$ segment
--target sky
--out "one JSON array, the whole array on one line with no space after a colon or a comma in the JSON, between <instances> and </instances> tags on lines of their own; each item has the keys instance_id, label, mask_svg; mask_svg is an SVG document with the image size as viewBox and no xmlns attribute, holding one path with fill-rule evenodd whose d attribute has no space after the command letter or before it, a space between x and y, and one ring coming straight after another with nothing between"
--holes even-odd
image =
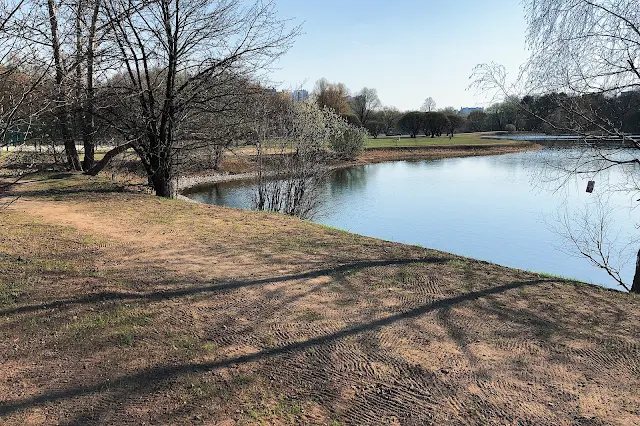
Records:
<instances>
[{"instance_id":1,"label":"sky","mask_svg":"<svg viewBox=\"0 0 640 426\"><path fill-rule=\"evenodd\" d=\"M473 68L478 64L494 62L504 65L510 73L517 74L518 68L528 57L525 41L526 28L522 6L517 0L276 0L278 15L303 24L302 32L291 50L277 62L271 77L281 89L302 88L311 91L316 81L323 77L332 82L343 82L353 94L364 87L375 88L383 105L396 107L402 110L419 109L425 99L432 96L438 108L455 107L487 106L490 98L468 88Z\"/></svg>"}]
</instances>

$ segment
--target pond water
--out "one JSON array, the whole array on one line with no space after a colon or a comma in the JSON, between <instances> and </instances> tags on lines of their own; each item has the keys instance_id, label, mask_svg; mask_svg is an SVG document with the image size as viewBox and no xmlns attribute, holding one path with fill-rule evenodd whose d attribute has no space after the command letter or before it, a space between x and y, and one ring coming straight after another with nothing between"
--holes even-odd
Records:
<instances>
[{"instance_id":1,"label":"pond water","mask_svg":"<svg viewBox=\"0 0 640 426\"><path fill-rule=\"evenodd\" d=\"M607 194L611 229L623 243L638 232L634 225L640 221L634 208L637 199L628 192L610 191L613 187L625 181L625 171L613 169L596 177L587 175L571 180L559 189L558 181L547 182L550 173L541 173L541 164L553 159L569 157L569 150L546 150L484 157L459 158L431 161L400 161L353 167L333 171L322 193L321 211L314 217L314 221L363 235L404 243L419 245L526 270L549 273L618 289L615 282L603 271L593 266L587 259L567 253L567 243L554 227L558 227L558 216L580 215L587 208L595 219L599 199ZM250 182L229 182L194 189L185 195L199 202L247 209L251 207L255 186ZM635 263L634 258L625 259L622 277L628 283L632 281ZM596 179L596 189L592 195L585 192L587 182ZM632 246L628 253L634 255Z\"/></svg>"}]
</instances>

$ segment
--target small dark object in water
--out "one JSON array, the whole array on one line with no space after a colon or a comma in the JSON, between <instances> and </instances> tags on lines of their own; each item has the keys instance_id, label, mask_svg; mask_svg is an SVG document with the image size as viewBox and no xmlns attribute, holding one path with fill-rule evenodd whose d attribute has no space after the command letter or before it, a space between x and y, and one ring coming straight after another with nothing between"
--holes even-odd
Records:
<instances>
[{"instance_id":1,"label":"small dark object in water","mask_svg":"<svg viewBox=\"0 0 640 426\"><path fill-rule=\"evenodd\" d=\"M595 181L591 180L593 181L588 181L588 183L587 187L586 192L591 193L593 192L595 184Z\"/></svg>"}]
</instances>

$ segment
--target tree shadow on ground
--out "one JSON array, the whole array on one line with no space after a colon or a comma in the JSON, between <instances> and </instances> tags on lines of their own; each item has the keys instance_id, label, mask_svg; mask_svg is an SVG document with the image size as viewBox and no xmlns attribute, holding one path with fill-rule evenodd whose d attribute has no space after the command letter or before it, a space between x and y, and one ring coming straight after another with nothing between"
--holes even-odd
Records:
<instances>
[{"instance_id":1,"label":"tree shadow on ground","mask_svg":"<svg viewBox=\"0 0 640 426\"><path fill-rule=\"evenodd\" d=\"M161 386L160 384L171 380L183 374L202 372L213 370L232 365L246 363L298 352L317 346L324 345L369 331L377 330L397 322L415 318L436 310L445 309L470 301L516 289L538 285L550 281L546 280L534 280L522 282L515 282L436 301L407 311L366 323L359 324L325 335L271 349L266 349L255 353L238 356L214 362L202 363L189 363L178 365L166 365L149 368L133 374L89 385L76 387L60 391L45 393L39 396L19 401L5 402L0 406L0 416L6 416L18 410L31 409L41 405L63 400L105 391L118 394L120 398L128 399L132 394L152 391Z\"/></svg>"},{"instance_id":2,"label":"tree shadow on ground","mask_svg":"<svg viewBox=\"0 0 640 426\"><path fill-rule=\"evenodd\" d=\"M39 304L25 305L4 310L0 310L0 315L4 316L57 308L63 308L67 306L79 304L92 304L97 302L114 301L161 301L169 299L206 293L212 293L223 292L242 288L289 281L317 278L324 276L334 276L367 268L385 266L417 264L442 264L448 262L450 258L419 258L411 259L377 260L354 262L297 274L243 281L222 281L202 286L185 286L183 280L175 283L179 288L172 290L167 290L143 293L127 292L105 292L93 293L83 297L60 300L55 300Z\"/></svg>"}]
</instances>

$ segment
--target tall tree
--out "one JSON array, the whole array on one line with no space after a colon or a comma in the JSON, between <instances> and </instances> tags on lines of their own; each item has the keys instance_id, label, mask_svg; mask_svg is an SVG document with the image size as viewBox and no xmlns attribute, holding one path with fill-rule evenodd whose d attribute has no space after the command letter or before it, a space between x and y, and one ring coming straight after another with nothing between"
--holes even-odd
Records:
<instances>
[{"instance_id":1,"label":"tall tree","mask_svg":"<svg viewBox=\"0 0 640 426\"><path fill-rule=\"evenodd\" d=\"M448 113L450 114L445 114L447 118L448 122L448 127L447 132L453 137L455 132L464 126L465 121L464 117L456 113Z\"/></svg>"},{"instance_id":2,"label":"tall tree","mask_svg":"<svg viewBox=\"0 0 640 426\"><path fill-rule=\"evenodd\" d=\"M424 121L424 114L418 111L412 111L406 113L399 119L397 124L400 129L404 132L408 133L411 138L416 138L420 131L423 127Z\"/></svg>"},{"instance_id":3,"label":"tall tree","mask_svg":"<svg viewBox=\"0 0 640 426\"><path fill-rule=\"evenodd\" d=\"M384 107L381 111L380 120L383 124L383 132L388 135L393 134L396 130L396 126L400 117L402 116L401 112L395 107Z\"/></svg>"},{"instance_id":4,"label":"tall tree","mask_svg":"<svg viewBox=\"0 0 640 426\"><path fill-rule=\"evenodd\" d=\"M365 87L352 98L351 107L355 114L359 119L362 125L366 127L367 123L370 118L372 113L379 110L382 107L376 89Z\"/></svg>"},{"instance_id":5,"label":"tall tree","mask_svg":"<svg viewBox=\"0 0 640 426\"><path fill-rule=\"evenodd\" d=\"M41 99L34 103L34 96L46 78L50 67L33 59L34 45L25 41L26 37L25 18L33 13L35 8L25 0L21 0L14 2L0 2L0 147L4 147L9 139L8 134L14 135L20 129L28 128L36 115L49 105L46 99Z\"/></svg>"},{"instance_id":6,"label":"tall tree","mask_svg":"<svg viewBox=\"0 0 640 426\"><path fill-rule=\"evenodd\" d=\"M430 112L435 111L436 107L436 103L432 97L427 97L429 98L426 98L420 110L420 111L425 112Z\"/></svg>"},{"instance_id":7,"label":"tall tree","mask_svg":"<svg viewBox=\"0 0 640 426\"><path fill-rule=\"evenodd\" d=\"M330 83L326 78L322 78L316 82L313 93L316 101L321 108L327 107L334 111L337 115L344 116L348 115L352 112L347 99L349 92L345 85L341 83Z\"/></svg>"},{"instance_id":8,"label":"tall tree","mask_svg":"<svg viewBox=\"0 0 640 426\"><path fill-rule=\"evenodd\" d=\"M476 132L480 132L486 130L486 118L487 114L484 111L476 110L471 112L467 118L471 131Z\"/></svg>"},{"instance_id":9,"label":"tall tree","mask_svg":"<svg viewBox=\"0 0 640 426\"><path fill-rule=\"evenodd\" d=\"M176 165L189 149L202 146L199 141L194 146L185 125L192 117L207 117L215 121L217 115L238 105L237 98L245 95L237 92L237 81L251 79L282 55L291 45L299 31L299 27L289 28L288 21L277 18L274 1L258 2L246 8L242 0L198 0L191 2L176 0L105 0L105 10L111 27L114 68L117 72L110 83L113 104L125 102L128 108L111 108L103 114L121 134L126 142L115 149L121 150L131 147L137 154L157 195L167 197L175 196Z\"/></svg>"},{"instance_id":10,"label":"tall tree","mask_svg":"<svg viewBox=\"0 0 640 426\"><path fill-rule=\"evenodd\" d=\"M70 87L67 78L69 71L67 64L63 55L62 41L58 16L59 8L54 0L47 0L48 19L50 34L50 45L52 53L55 70L55 79L56 95L54 101L56 117L59 125L59 131L62 137L67 158L68 166L73 170L81 170L81 166L73 135L72 124L72 119L70 111L69 93Z\"/></svg>"},{"instance_id":11,"label":"tall tree","mask_svg":"<svg viewBox=\"0 0 640 426\"><path fill-rule=\"evenodd\" d=\"M422 124L422 128L425 134L425 136L430 135L432 139L436 136L441 136L443 130L449 126L449 122L447 116L440 112L427 112L423 113Z\"/></svg>"}]
</instances>

